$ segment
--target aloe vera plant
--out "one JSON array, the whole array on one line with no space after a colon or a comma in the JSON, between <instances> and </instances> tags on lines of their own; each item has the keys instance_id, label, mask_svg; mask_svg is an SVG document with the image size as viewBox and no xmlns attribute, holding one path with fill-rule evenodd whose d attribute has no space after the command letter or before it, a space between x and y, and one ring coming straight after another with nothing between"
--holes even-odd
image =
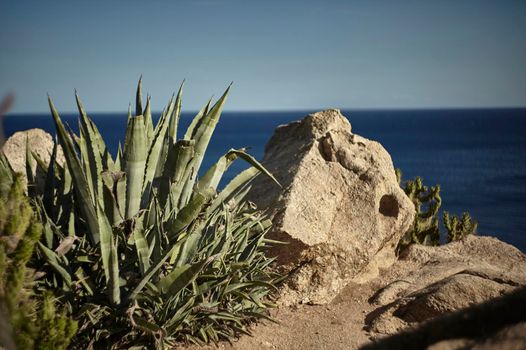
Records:
<instances>
[{"instance_id":1,"label":"aloe vera plant","mask_svg":"<svg viewBox=\"0 0 526 350\"><path fill-rule=\"evenodd\" d=\"M45 276L41 285L62 292L64 300L80 322L80 327L75 343L80 349L90 345L107 348L139 346L163 348L177 341L206 342L233 337L247 332L246 323L265 316L265 309L273 304L267 298L280 278L268 268L272 262L265 254L266 247L274 242L264 238L271 223L250 204L243 201L253 179L260 173L275 179L260 163L242 150L230 150L199 178L199 170L214 129L219 121L230 87L215 104L207 103L197 114L181 140L177 137L183 85L164 109L156 125L153 124L150 97L143 108L141 79L137 91L135 117L129 112L124 146L115 157L110 154L96 126L88 116L77 93L76 98L79 111L79 135L75 135L65 127L50 98L49 102L59 141L67 162L61 167L56 161L57 143L48 166L33 155L38 164L47 175L44 193L36 194L44 220L44 238L39 245L39 257ZM218 191L219 182L231 163L238 158L248 161L251 167L237 175L222 191Z\"/></svg>"}]
</instances>

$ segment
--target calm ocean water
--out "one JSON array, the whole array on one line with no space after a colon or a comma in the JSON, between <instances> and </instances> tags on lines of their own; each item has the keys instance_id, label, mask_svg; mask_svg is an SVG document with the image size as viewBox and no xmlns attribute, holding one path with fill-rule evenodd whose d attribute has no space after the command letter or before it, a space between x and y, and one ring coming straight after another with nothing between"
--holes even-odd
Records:
<instances>
[{"instance_id":1,"label":"calm ocean water","mask_svg":"<svg viewBox=\"0 0 526 350\"><path fill-rule=\"evenodd\" d=\"M479 221L479 234L496 236L526 252L526 109L466 109L462 110L397 110L343 111L352 124L353 132L382 143L391 155L395 166L402 169L405 179L421 176L428 185L440 184L442 189L443 209L459 214L467 210ZM215 132L203 167L206 167L231 148L250 147L249 152L258 158L262 158L265 145L277 125L302 118L309 112L296 111L292 112L225 112ZM91 115L115 155L119 140L123 140L126 118L124 114L101 114ZM54 126L50 115L19 115L6 117L5 131L8 136L17 131L38 127L54 134ZM72 128L76 131L76 115L62 115ZM232 177L245 166L239 160L227 176ZM185 129L193 115L183 114L181 127Z\"/></svg>"}]
</instances>

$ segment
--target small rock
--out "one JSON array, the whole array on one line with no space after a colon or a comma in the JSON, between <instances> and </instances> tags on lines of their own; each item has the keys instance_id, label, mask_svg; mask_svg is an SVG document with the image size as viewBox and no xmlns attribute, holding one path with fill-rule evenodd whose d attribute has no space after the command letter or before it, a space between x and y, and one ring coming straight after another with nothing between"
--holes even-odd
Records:
<instances>
[{"instance_id":1,"label":"small rock","mask_svg":"<svg viewBox=\"0 0 526 350\"><path fill-rule=\"evenodd\" d=\"M31 151L35 153L47 164L49 164L54 144L54 141L51 135L41 129L31 129L14 133L6 142L3 147L3 151L10 164L14 171L23 174L22 180L25 189L27 184L26 167L26 143L28 143ZM34 159L32 170L36 178L38 188L42 188L45 180L45 174L36 171L37 167L36 161ZM60 165L64 165L65 159L60 145L57 151L57 161Z\"/></svg>"},{"instance_id":2,"label":"small rock","mask_svg":"<svg viewBox=\"0 0 526 350\"><path fill-rule=\"evenodd\" d=\"M275 346L271 343L267 341L262 341L261 343L264 347L271 348L275 348Z\"/></svg>"}]
</instances>

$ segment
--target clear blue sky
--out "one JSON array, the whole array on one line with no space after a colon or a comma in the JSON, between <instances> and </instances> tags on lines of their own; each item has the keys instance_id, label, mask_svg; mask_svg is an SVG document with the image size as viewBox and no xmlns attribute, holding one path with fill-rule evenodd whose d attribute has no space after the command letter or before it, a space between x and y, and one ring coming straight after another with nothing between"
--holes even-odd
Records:
<instances>
[{"instance_id":1,"label":"clear blue sky","mask_svg":"<svg viewBox=\"0 0 526 350\"><path fill-rule=\"evenodd\" d=\"M134 86L139 75L143 73L145 89L153 95L154 108L159 111L183 79L187 79L183 110L196 110L212 95L218 96L232 80L234 84L227 110L260 110L342 108L394 108L526 106L526 1L445 0L437 1L324 1L248 0L56 1L0 0L0 95L13 90L17 99L13 112L47 112L46 93L50 93L61 111L74 111L73 88L78 89L89 111L123 111L133 99Z\"/></svg>"}]
</instances>

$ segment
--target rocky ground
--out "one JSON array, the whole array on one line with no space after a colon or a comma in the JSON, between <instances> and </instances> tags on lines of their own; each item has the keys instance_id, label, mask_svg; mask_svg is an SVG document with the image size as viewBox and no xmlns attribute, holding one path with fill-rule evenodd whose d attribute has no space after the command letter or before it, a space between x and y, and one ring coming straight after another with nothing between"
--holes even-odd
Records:
<instances>
[{"instance_id":1,"label":"rocky ground","mask_svg":"<svg viewBox=\"0 0 526 350\"><path fill-rule=\"evenodd\" d=\"M399 344L404 344L403 348L426 349L526 349L526 289L519 287L526 285L526 256L515 248L494 238L472 236L464 240L440 247L413 246L390 268L382 269L379 276L363 284L351 282L329 303L324 305L310 305L282 306L271 313L277 323L265 321L252 328L253 336L244 336L231 344L221 343L218 348L231 349L357 349L367 345L383 349L402 348ZM517 290L521 292L511 300L492 306L499 298ZM476 308L485 302L491 303L489 309L475 310L474 316L469 316L470 308ZM389 335L395 335L394 343L372 343L373 340L385 339L390 341ZM399 333L412 329L412 333ZM211 350L217 346L208 346Z\"/></svg>"}]
</instances>

